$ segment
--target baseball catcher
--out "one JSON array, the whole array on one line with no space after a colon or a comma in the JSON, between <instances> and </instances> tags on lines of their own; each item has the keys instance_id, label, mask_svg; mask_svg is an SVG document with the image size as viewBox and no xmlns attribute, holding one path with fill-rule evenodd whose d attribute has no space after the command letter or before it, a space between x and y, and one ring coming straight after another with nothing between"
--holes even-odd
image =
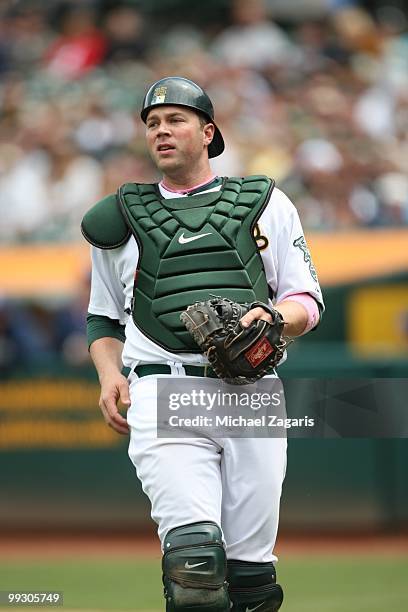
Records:
<instances>
[{"instance_id":1,"label":"baseball catcher","mask_svg":"<svg viewBox=\"0 0 408 612\"><path fill-rule=\"evenodd\" d=\"M262 377L272 372L281 359L286 348L290 341L283 336L284 322L281 314L276 310L261 302L257 302L240 304L215 295L212 299L191 305L179 316L193 338L205 354L217 376L226 382L232 384L241 385L253 383ZM241 325L240 320L248 311L259 306L271 315L272 323L261 319L255 320L246 328Z\"/></svg>"},{"instance_id":2,"label":"baseball catcher","mask_svg":"<svg viewBox=\"0 0 408 612\"><path fill-rule=\"evenodd\" d=\"M151 515L157 523L163 552L162 567L166 612L277 612L283 603L283 590L276 580L274 548L278 524L280 498L286 467L286 437L180 438L165 442L157 436L157 405L159 377L182 379L192 375L195 385L206 385L206 374L236 385L252 383L274 371L289 341L315 328L325 307L296 207L269 176L257 175L242 177L222 177L215 175L208 161L224 152L224 138L214 119L214 108L208 95L198 84L183 77L168 76L150 85L139 114L145 125L146 147L162 178L159 183L140 183L137 176L95 204L81 222L83 235L92 246L92 285L87 327L90 350L101 384L100 406L106 423L120 434L130 435L129 455L152 506ZM203 365L203 352L209 361L209 372ZM278 310L267 305L271 294ZM120 413L127 406L126 418Z\"/></svg>"}]
</instances>

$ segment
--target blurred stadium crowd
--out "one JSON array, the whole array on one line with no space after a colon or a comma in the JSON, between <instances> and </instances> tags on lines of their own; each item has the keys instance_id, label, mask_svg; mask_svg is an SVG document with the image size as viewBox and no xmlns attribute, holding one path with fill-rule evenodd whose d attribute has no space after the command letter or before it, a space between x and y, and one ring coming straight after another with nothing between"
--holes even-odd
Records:
<instances>
[{"instance_id":1,"label":"blurred stadium crowd","mask_svg":"<svg viewBox=\"0 0 408 612\"><path fill-rule=\"evenodd\" d=\"M305 228L323 231L408 224L408 41L407 16L395 1L376 2L370 11L363 3L334 0L319 3L320 9L311 18L276 19L273 0L219 0L224 10L211 16L205 3L196 6L194 20L186 17L180 0L170 23L160 19L160 2L153 2L154 10L143 2L13 0L0 2L0 244L79 241L79 220L90 205L126 181L152 181L158 179L144 147L144 127L138 116L146 85L165 75L184 75L204 85L214 102L217 121L227 142L226 151L212 162L218 175L269 174L297 205ZM31 309L9 309L5 302L0 308L0 342L14 343L9 355L27 352L24 341L38 347L32 354L56 355L67 338L77 331L79 317L76 305L63 323L58 310L53 320L42 315L35 303ZM25 328L34 330L20 339L9 329L20 326L19 316L23 317Z\"/></svg>"},{"instance_id":2,"label":"blurred stadium crowd","mask_svg":"<svg viewBox=\"0 0 408 612\"><path fill-rule=\"evenodd\" d=\"M1 242L80 239L78 225L82 215L91 203L127 180L151 181L157 178L144 150L143 127L139 119L140 104L148 83L167 74L186 75L202 83L214 100L217 119L229 143L225 154L213 164L219 174L265 173L274 177L295 201L306 227L320 230L408 223L408 45L407 22L402 11L385 7L372 16L360 6L334 6L319 17L282 26L275 22L266 0L231 0L225 23L210 24L201 29L178 18L180 23L155 30L154 12L147 17L135 3L71 2L42 2L30 0L12 3L0 18L0 172Z\"/></svg>"}]
</instances>

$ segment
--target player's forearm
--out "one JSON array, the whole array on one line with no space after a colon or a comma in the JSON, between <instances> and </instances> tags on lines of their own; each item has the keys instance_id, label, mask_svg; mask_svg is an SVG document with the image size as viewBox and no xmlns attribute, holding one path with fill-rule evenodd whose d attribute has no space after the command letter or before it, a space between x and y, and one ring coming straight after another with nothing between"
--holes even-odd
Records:
<instances>
[{"instance_id":1,"label":"player's forearm","mask_svg":"<svg viewBox=\"0 0 408 612\"><path fill-rule=\"evenodd\" d=\"M308 320L308 313L305 307L300 303L287 299L276 305L274 308L280 312L285 322L284 332L285 336L294 337L301 335L305 330Z\"/></svg>"},{"instance_id":2,"label":"player's forearm","mask_svg":"<svg viewBox=\"0 0 408 612\"><path fill-rule=\"evenodd\" d=\"M115 375L122 370L122 357L123 343L116 338L108 337L96 339L90 346L90 354L98 374L100 382L111 375Z\"/></svg>"}]
</instances>

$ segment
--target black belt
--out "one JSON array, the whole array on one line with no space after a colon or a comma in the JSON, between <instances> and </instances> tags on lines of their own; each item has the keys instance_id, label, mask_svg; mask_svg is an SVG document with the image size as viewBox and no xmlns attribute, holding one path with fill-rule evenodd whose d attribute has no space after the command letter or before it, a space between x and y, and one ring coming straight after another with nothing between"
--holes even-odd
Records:
<instances>
[{"instance_id":1,"label":"black belt","mask_svg":"<svg viewBox=\"0 0 408 612\"><path fill-rule=\"evenodd\" d=\"M137 375L138 377L142 377L150 375L163 374L171 374L172 370L170 366L165 364L146 364L136 366L133 370ZM213 369L209 366L189 365L187 364L183 366L186 376L193 376L217 378L217 376ZM122 369L122 374L127 377L128 377L132 369L124 366Z\"/></svg>"}]
</instances>

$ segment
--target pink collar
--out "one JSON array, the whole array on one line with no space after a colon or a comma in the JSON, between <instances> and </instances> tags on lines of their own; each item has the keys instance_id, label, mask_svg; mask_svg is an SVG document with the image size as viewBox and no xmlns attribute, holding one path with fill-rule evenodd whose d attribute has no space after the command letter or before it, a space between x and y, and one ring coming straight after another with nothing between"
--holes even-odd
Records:
<instances>
[{"instance_id":1,"label":"pink collar","mask_svg":"<svg viewBox=\"0 0 408 612\"><path fill-rule=\"evenodd\" d=\"M186 189L174 189L167 186L164 182L164 180L160 181L159 185L169 192L181 194L185 195L197 189L213 182L215 181L216 175L214 175L209 179L205 181L190 188Z\"/></svg>"}]
</instances>

